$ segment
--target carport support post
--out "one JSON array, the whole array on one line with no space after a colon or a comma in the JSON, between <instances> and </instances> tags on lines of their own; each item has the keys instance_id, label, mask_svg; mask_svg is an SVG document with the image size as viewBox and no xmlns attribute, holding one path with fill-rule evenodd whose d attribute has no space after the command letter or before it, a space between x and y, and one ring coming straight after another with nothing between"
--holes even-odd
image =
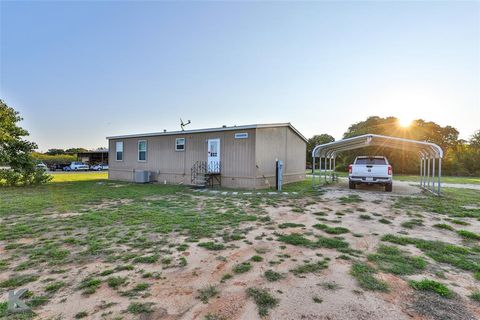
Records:
<instances>
[{"instance_id":1,"label":"carport support post","mask_svg":"<svg viewBox=\"0 0 480 320\"><path fill-rule=\"evenodd\" d=\"M315 186L315 156L312 156L312 188L316 187Z\"/></svg>"},{"instance_id":2,"label":"carport support post","mask_svg":"<svg viewBox=\"0 0 480 320\"><path fill-rule=\"evenodd\" d=\"M336 155L333 159L333 171L334 175L333 173L333 177L335 180L335 176L336 162Z\"/></svg>"},{"instance_id":3,"label":"carport support post","mask_svg":"<svg viewBox=\"0 0 480 320\"><path fill-rule=\"evenodd\" d=\"M327 182L327 158L325 154L324 161L324 181Z\"/></svg>"},{"instance_id":4,"label":"carport support post","mask_svg":"<svg viewBox=\"0 0 480 320\"><path fill-rule=\"evenodd\" d=\"M423 159L424 158L420 157L420 186L422 186L423 178L422 173Z\"/></svg>"},{"instance_id":5,"label":"carport support post","mask_svg":"<svg viewBox=\"0 0 480 320\"><path fill-rule=\"evenodd\" d=\"M435 166L436 160L434 156L432 159L432 192L435 193Z\"/></svg>"},{"instance_id":6,"label":"carport support post","mask_svg":"<svg viewBox=\"0 0 480 320\"><path fill-rule=\"evenodd\" d=\"M442 159L443 158L439 157L439 161L438 178L438 195L440 195L441 189L441 167Z\"/></svg>"},{"instance_id":7,"label":"carport support post","mask_svg":"<svg viewBox=\"0 0 480 320\"><path fill-rule=\"evenodd\" d=\"M427 175L428 179L427 180L427 188L430 188L430 157L429 155L427 162Z\"/></svg>"},{"instance_id":8,"label":"carport support post","mask_svg":"<svg viewBox=\"0 0 480 320\"><path fill-rule=\"evenodd\" d=\"M423 183L423 187L426 188L427 188L427 183L428 179L427 172L427 161L428 157L427 155L424 159L424 167L423 178L424 176Z\"/></svg>"},{"instance_id":9,"label":"carport support post","mask_svg":"<svg viewBox=\"0 0 480 320\"><path fill-rule=\"evenodd\" d=\"M332 173L332 158L333 157L329 156L329 161L330 177L330 182L334 181L333 180Z\"/></svg>"}]
</instances>

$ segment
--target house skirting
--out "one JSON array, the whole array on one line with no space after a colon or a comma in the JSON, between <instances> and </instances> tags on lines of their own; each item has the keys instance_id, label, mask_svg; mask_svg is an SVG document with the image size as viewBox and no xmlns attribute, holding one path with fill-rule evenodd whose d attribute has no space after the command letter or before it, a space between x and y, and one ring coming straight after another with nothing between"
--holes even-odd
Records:
<instances>
[{"instance_id":1,"label":"house skirting","mask_svg":"<svg viewBox=\"0 0 480 320\"><path fill-rule=\"evenodd\" d=\"M275 176L239 177L225 175L221 175L221 186L228 188L252 189L275 188ZM159 183L174 184L178 184L191 185L191 178L190 174L176 173L159 173L152 171L152 180ZM109 169L108 176L109 180L115 180L133 182L134 180L134 170L120 169ZM305 180L305 172L300 172L298 173L283 173L283 183L286 184L293 182Z\"/></svg>"}]
</instances>

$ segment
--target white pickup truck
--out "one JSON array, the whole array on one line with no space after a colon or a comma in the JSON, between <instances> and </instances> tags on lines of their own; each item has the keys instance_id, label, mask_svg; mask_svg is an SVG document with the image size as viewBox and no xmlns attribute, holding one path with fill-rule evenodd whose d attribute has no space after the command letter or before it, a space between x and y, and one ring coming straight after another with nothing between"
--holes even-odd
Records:
<instances>
[{"instance_id":1,"label":"white pickup truck","mask_svg":"<svg viewBox=\"0 0 480 320\"><path fill-rule=\"evenodd\" d=\"M385 191L390 192L392 191L392 166L388 162L387 158L382 156L360 156L355 159L353 164L349 165L349 189L355 189L357 184L380 184L385 186Z\"/></svg>"}]
</instances>

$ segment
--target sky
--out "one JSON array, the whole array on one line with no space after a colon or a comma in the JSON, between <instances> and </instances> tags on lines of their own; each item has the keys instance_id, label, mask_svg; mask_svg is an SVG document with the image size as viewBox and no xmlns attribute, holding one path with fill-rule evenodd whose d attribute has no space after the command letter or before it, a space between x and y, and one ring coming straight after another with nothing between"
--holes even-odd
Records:
<instances>
[{"instance_id":1,"label":"sky","mask_svg":"<svg viewBox=\"0 0 480 320\"><path fill-rule=\"evenodd\" d=\"M396 116L405 121L419 118L458 128L461 138L468 139L480 126L480 2L441 1L363 2L142 2L87 1L19 2L0 1L0 98L18 111L25 120L20 124L30 132L30 139L38 143L40 149L78 147L93 148L107 146L106 136L180 129L180 118L193 121L187 129L261 123L291 122L306 137L326 132L339 139L351 124L364 120L369 116Z\"/></svg>"}]
</instances>

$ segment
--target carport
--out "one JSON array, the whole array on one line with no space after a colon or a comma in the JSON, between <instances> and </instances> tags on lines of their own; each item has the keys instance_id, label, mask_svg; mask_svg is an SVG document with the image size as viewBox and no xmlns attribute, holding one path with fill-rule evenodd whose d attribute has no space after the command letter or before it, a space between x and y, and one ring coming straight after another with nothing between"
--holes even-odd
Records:
<instances>
[{"instance_id":1,"label":"carport","mask_svg":"<svg viewBox=\"0 0 480 320\"><path fill-rule=\"evenodd\" d=\"M388 147L416 153L419 155L420 167L420 187L436 194L440 196L441 184L441 167L443 155L443 150L436 144L427 142L388 136L373 134L367 134L315 146L312 152L312 166L313 170L312 183L313 187L320 184L323 176L325 182L334 180L335 174L335 165L337 154L344 151L362 148L372 146ZM317 157L318 158L318 166L316 162ZM316 173L317 168L320 172Z\"/></svg>"}]
</instances>

